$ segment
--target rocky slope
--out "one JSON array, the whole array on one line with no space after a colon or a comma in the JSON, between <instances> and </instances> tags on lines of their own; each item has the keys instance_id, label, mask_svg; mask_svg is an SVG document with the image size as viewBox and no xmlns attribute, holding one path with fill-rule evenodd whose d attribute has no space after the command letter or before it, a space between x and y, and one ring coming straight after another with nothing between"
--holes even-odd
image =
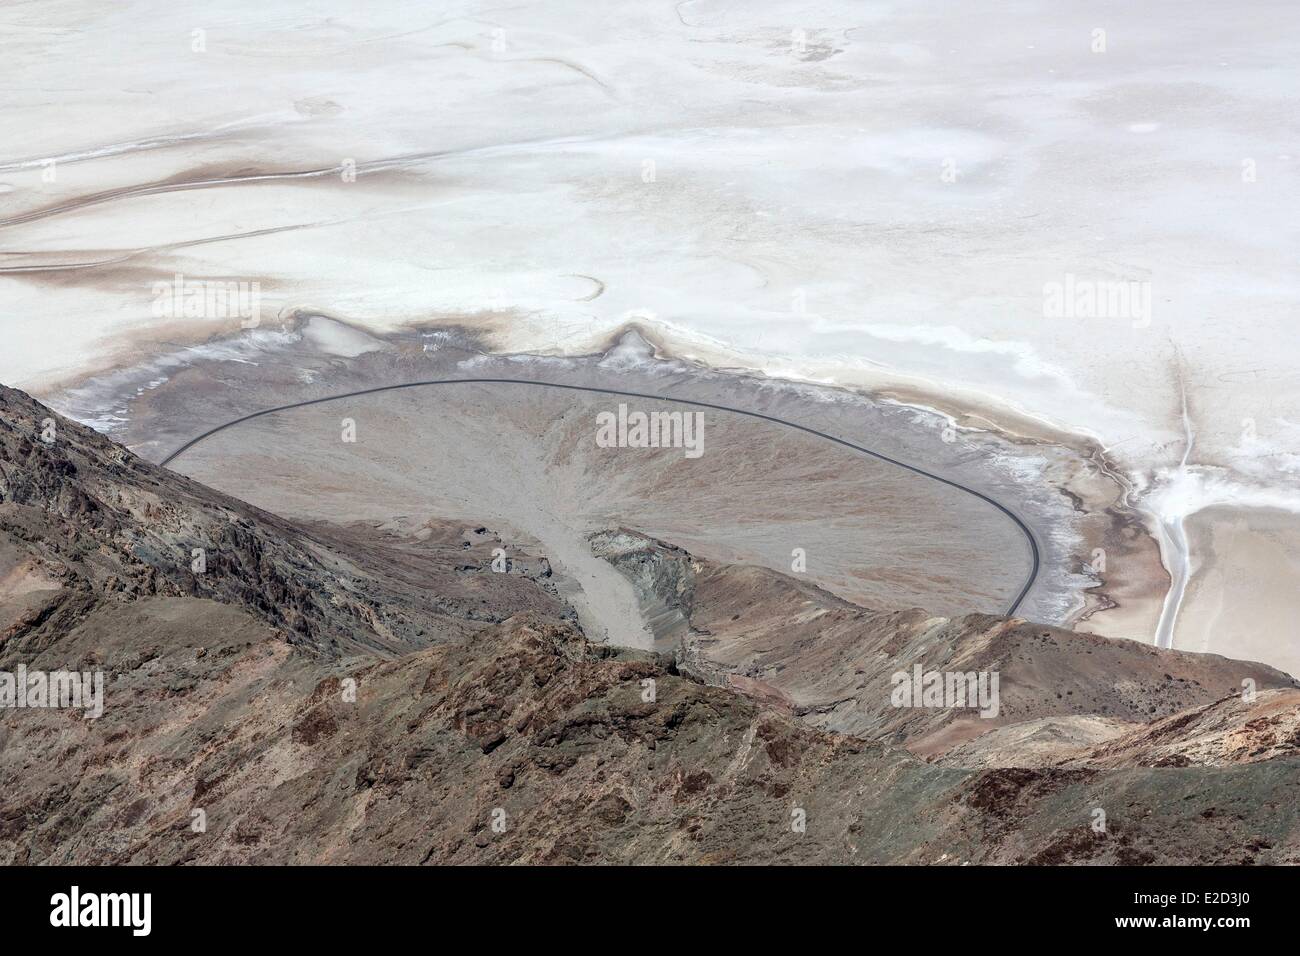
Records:
<instances>
[{"instance_id":1,"label":"rocky slope","mask_svg":"<svg viewBox=\"0 0 1300 956\"><path fill-rule=\"evenodd\" d=\"M1266 665L1149 646L985 615L948 619L917 610L884 614L854 605L793 577L761 568L702 562L681 549L625 529L598 536L593 546L634 582L657 620L673 619L681 667L704 678L780 704L812 726L890 742L925 757L938 757L996 728L1018 727L999 736L997 764L1025 766L1073 755L1073 749L1215 701L1239 699L1247 685L1259 690L1297 687L1294 678ZM1000 702L996 717L982 717L968 709L899 708L892 705L893 675L919 667L924 671L998 673ZM991 758L991 749L980 757L981 766Z\"/></svg>"},{"instance_id":2,"label":"rocky slope","mask_svg":"<svg viewBox=\"0 0 1300 956\"><path fill-rule=\"evenodd\" d=\"M23 608L7 626L6 637L31 636L32 630L61 631L98 603L128 601L147 596L207 597L246 609L293 639L334 657L354 653L398 654L441 640L464 639L487 623L530 608L560 617L563 606L545 590L520 585L520 577L546 577L545 568L516 567L515 574L490 573L492 536L484 529L431 529L423 542L412 543L363 528L299 527L148 463L90 429L58 417L22 393L0 386L0 601L11 592L24 592Z\"/></svg>"},{"instance_id":3,"label":"rocky slope","mask_svg":"<svg viewBox=\"0 0 1300 956\"><path fill-rule=\"evenodd\" d=\"M203 599L146 598L106 614L69 634L59 656L103 654L111 659L107 710L97 722L50 711L5 714L1 758L10 785L0 803L0 858L8 862L212 863L685 862L1297 862L1300 858L1300 828L1293 801L1279 799L1300 775L1297 760L1274 760L1213 770L1175 767L1110 773L1090 768L974 771L929 765L896 748L809 728L748 698L675 675L661 658L590 647L574 630L521 616L477 634L474 643L437 646L390 660L326 668L241 611ZM1089 829L1097 807L1107 812L1106 834Z\"/></svg>"},{"instance_id":4,"label":"rocky slope","mask_svg":"<svg viewBox=\"0 0 1300 956\"><path fill-rule=\"evenodd\" d=\"M914 615L873 615L784 578L681 562L659 594L663 623L697 641L684 659L591 645L550 591L542 560L495 575L482 562L488 529L427 526L419 538L374 528L297 527L172 475L61 419L50 445L38 437L48 412L17 392L0 392L0 668L98 668L106 676L103 717L56 709L0 709L0 861L13 863L474 862L853 863L1300 862L1300 811L1289 797L1300 778L1300 759L1292 754L1294 692L1262 692L1258 709L1240 712L1209 699L1239 673L1222 663L1156 655L1169 680L1140 667L1134 685L1103 694L1107 666L1140 666L1147 654L1111 659L1107 643L993 619L928 624ZM816 694L840 691L831 669L853 652L878 669L919 650L918 634L946 660L999 662L1039 707L1048 667L1062 668L1064 683L1132 718L1133 735L1105 738L1112 750L1080 765L979 769L926 762L902 746L945 729L931 714L873 714L845 735L815 725L845 711L810 704ZM1195 702L1186 737L1176 724L1144 721L1141 694L1160 688L1162 706ZM810 660L765 648L778 621L791 628ZM605 541L615 562L655 560L640 544ZM211 550L206 573L192 574L185 558L193 541ZM709 685L696 673L709 668L746 690ZM717 649L757 656L746 673ZM1166 757L1182 738L1189 744L1186 765ZM756 633L747 649L737 628L748 614ZM1238 665L1267 685L1272 676L1255 665ZM1091 828L1099 808L1107 815L1104 833ZM866 656L858 642L887 637Z\"/></svg>"}]
</instances>

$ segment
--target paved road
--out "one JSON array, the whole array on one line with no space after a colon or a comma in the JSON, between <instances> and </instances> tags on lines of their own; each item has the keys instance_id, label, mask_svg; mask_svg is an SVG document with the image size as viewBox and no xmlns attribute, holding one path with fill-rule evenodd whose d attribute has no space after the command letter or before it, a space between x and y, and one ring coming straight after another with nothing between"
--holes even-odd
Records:
<instances>
[{"instance_id":1,"label":"paved road","mask_svg":"<svg viewBox=\"0 0 1300 956\"><path fill-rule=\"evenodd\" d=\"M1026 540L1031 557L1031 568L1027 579L1007 611L1007 616L1013 616L1036 581L1041 563L1039 548L1032 532L1022 519L1010 509L991 497L959 483L845 440L809 427L757 412L701 401L597 387L553 383L535 380L496 378L463 378L424 381L381 386L264 409L232 420L210 429L180 447L160 463L165 466L213 435L250 420L284 411L356 397L409 388L463 384L508 384L596 393L692 406L726 412L763 420L810 434L967 493L997 509L1015 524Z\"/></svg>"}]
</instances>

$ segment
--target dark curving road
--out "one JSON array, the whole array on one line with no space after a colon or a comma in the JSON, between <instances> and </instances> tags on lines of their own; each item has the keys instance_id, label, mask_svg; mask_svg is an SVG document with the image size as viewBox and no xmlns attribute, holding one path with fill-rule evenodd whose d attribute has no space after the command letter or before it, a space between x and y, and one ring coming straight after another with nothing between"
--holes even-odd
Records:
<instances>
[{"instance_id":1,"label":"dark curving road","mask_svg":"<svg viewBox=\"0 0 1300 956\"><path fill-rule=\"evenodd\" d=\"M511 384L597 393L705 408L760 419L810 434L962 491L994 507L1015 523L1026 539L1032 560L1028 578L1007 611L1007 616L1013 616L1036 581L1041 565L1040 552L1034 535L1022 519L1006 506L985 494L954 481L813 428L761 413L707 402L598 387L555 383L524 379L484 378L461 378L423 381L381 386L293 403L262 410L228 421L201 434L171 453L159 464L166 466L209 437L246 421L284 411L361 396L409 388L462 384Z\"/></svg>"}]
</instances>

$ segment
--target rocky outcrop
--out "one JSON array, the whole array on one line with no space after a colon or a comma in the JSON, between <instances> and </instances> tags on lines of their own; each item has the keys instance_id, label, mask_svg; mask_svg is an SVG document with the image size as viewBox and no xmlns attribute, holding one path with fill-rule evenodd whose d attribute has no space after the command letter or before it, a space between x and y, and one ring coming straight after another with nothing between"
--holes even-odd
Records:
<instances>
[{"instance_id":1,"label":"rocky outcrop","mask_svg":"<svg viewBox=\"0 0 1300 956\"><path fill-rule=\"evenodd\" d=\"M938 758L998 728L1000 735L985 748L965 751L975 765L1037 766L1074 756L1077 747L1197 708L1240 697L1246 689L1297 688L1295 679L1267 665L1150 646L985 615L946 619L918 610L885 613L859 607L792 576L757 567L713 563L626 530L619 533L620 548L615 563L658 608L683 579L689 600L670 605L686 621L675 651L681 668L707 681L784 703L809 725L900 745L926 758ZM996 674L999 678L997 715L980 716L974 708L895 707L892 695L898 674L913 675L918 667L922 673Z\"/></svg>"},{"instance_id":2,"label":"rocky outcrop","mask_svg":"<svg viewBox=\"0 0 1300 956\"><path fill-rule=\"evenodd\" d=\"M1064 765L1084 764L1109 767L1224 766L1300 756L1300 690L1264 690L1253 695L1236 695L1134 728L1062 761Z\"/></svg>"},{"instance_id":3,"label":"rocky outcrop","mask_svg":"<svg viewBox=\"0 0 1300 956\"><path fill-rule=\"evenodd\" d=\"M246 609L296 642L329 656L365 653L398 654L442 640L463 640L486 624L530 608L561 615L560 601L513 575L492 574L487 542L467 532L463 541L414 544L363 529L304 529L146 462L93 431L56 415L16 390L0 387L0 538L11 556L0 577L26 562L59 585L43 610L9 626L24 633L40 627L75 594L96 600L123 601L147 597L206 597ZM411 551L417 551L418 582L411 567Z\"/></svg>"},{"instance_id":4,"label":"rocky outcrop","mask_svg":"<svg viewBox=\"0 0 1300 956\"><path fill-rule=\"evenodd\" d=\"M693 601L694 581L694 564L685 550L626 529L596 532L588 537L594 555L608 561L634 584L642 614L654 636L657 646L665 644L671 646L687 634Z\"/></svg>"}]
</instances>

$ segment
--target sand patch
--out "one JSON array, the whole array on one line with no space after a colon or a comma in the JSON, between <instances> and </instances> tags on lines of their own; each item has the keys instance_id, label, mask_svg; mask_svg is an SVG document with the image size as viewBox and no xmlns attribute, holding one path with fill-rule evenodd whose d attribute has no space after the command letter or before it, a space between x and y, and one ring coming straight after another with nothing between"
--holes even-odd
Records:
<instances>
[{"instance_id":1,"label":"sand patch","mask_svg":"<svg viewBox=\"0 0 1300 956\"><path fill-rule=\"evenodd\" d=\"M1218 653L1236 659L1264 661L1300 677L1300 637L1295 622L1300 616L1300 516L1285 511L1215 507L1196 513L1185 520L1194 566L1176 628L1173 646L1187 650Z\"/></svg>"}]
</instances>

